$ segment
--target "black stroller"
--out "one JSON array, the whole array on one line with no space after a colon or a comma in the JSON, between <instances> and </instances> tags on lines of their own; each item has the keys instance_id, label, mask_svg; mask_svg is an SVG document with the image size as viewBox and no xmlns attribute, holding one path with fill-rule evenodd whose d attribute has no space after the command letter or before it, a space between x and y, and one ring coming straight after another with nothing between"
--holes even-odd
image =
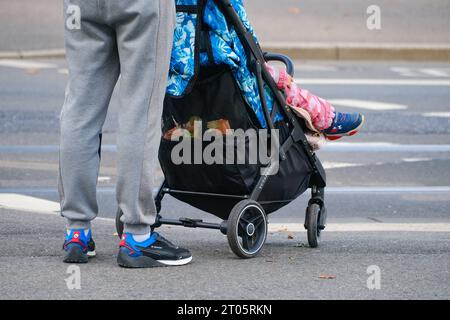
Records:
<instances>
[{"instance_id":1,"label":"black stroller","mask_svg":"<svg viewBox=\"0 0 450 320\"><path fill-rule=\"evenodd\" d=\"M198 228L218 229L227 236L232 251L241 258L252 258L260 252L266 240L268 229L267 215L288 204L310 188L313 192L306 211L305 225L310 247L317 247L321 233L325 228L327 214L324 202L324 189L326 185L325 171L309 144L305 135L306 128L304 122L292 113L284 96L265 67L266 63L273 61L282 62L293 77L294 69L292 61L284 55L263 53L248 22L241 0L177 0L177 27L171 67L171 78L164 105L163 118L163 133L159 153L159 158L165 179L155 198L158 215L153 228L170 225ZM193 119L200 119L209 123L224 120L230 129L278 130L278 136L269 136L270 144L277 144L279 152L270 155L270 161L248 164L232 163L194 164L190 162L175 164L171 156L177 142L167 137L169 132L181 124L190 123ZM160 215L162 199L167 194L222 219L223 223L208 223L201 220L187 218L167 219ZM241 66L232 66L215 51L220 46L227 57L237 53ZM243 148L248 151L252 142L248 139L233 142L232 149ZM120 236L124 228L120 220L122 213L119 208L116 220L117 230ZM242 83L253 80L255 90L244 90ZM201 151L208 147L209 142L201 141ZM194 144L195 137L188 137L188 143ZM276 163L279 169L275 175L272 171ZM208 129L208 125L201 125L202 133ZM224 47L230 48L234 51L229 53ZM253 92L258 99L249 97ZM215 21L218 16L224 20Z\"/></svg>"}]
</instances>

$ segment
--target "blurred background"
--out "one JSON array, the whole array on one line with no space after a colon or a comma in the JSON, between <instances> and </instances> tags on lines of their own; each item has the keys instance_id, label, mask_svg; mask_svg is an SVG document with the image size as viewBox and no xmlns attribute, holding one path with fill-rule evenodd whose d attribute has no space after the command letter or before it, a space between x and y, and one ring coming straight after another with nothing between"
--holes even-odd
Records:
<instances>
[{"instance_id":1,"label":"blurred background","mask_svg":"<svg viewBox=\"0 0 450 320\"><path fill-rule=\"evenodd\" d=\"M68 76L63 47L63 12L61 0L0 0L0 242L0 275L1 298L106 298L289 299L378 299L450 299L450 18L450 0L246 0L248 14L264 48L288 54L295 60L297 82L303 87L332 102L338 110L365 113L367 123L358 136L327 145L319 154L328 174L327 202L329 221L319 250L307 249L303 222L308 196L303 196L270 217L272 229L262 256L250 261L237 261L229 251L225 238L215 232L203 230L164 229L165 236L192 249L195 264L179 270L154 270L137 274L116 269L113 253L117 245L113 223L117 205L115 201L115 140L117 129L117 113L122 107L114 94L104 129L103 155L98 186L100 218L93 227L100 254L93 263L83 269L83 288L80 292L68 291L64 283L66 268L60 264L60 248L64 231L64 221L56 215L59 209L56 181L58 169L59 117ZM213 221L212 217L168 197L163 203L163 215L170 217L188 216ZM382 272L382 290L370 290L366 287L367 269L371 265L379 266Z\"/></svg>"},{"instance_id":2,"label":"blurred background","mask_svg":"<svg viewBox=\"0 0 450 320\"><path fill-rule=\"evenodd\" d=\"M450 2L446 0L379 0L375 1L367 0L245 0L249 15L262 42L316 42L327 43L348 42L371 43L375 42L392 43L450 44ZM41 0L37 1L23 0L0 0L0 50L5 51L15 50L63 48L63 37L62 0ZM366 10L371 5L376 5L381 8L382 18L382 29L374 32L365 28L367 17Z\"/></svg>"}]
</instances>

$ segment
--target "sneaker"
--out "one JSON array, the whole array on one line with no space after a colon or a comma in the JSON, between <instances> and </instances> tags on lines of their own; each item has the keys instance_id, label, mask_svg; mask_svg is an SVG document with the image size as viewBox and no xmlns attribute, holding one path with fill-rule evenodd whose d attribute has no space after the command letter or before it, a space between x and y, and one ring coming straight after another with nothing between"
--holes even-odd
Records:
<instances>
[{"instance_id":1,"label":"sneaker","mask_svg":"<svg viewBox=\"0 0 450 320\"><path fill-rule=\"evenodd\" d=\"M66 238L63 247L64 252L65 250L65 256L63 260L66 263L87 263L89 257L94 257L96 253L95 252L95 243L92 238L90 230L86 237L84 230L71 230L66 234Z\"/></svg>"},{"instance_id":2,"label":"sneaker","mask_svg":"<svg viewBox=\"0 0 450 320\"><path fill-rule=\"evenodd\" d=\"M352 136L358 133L362 127L365 120L364 116L358 113L343 113L337 112L331 126L323 132L325 136L328 140L336 140L341 138L344 136Z\"/></svg>"},{"instance_id":3,"label":"sneaker","mask_svg":"<svg viewBox=\"0 0 450 320\"><path fill-rule=\"evenodd\" d=\"M143 242L136 242L131 233L125 233L122 237L117 261L119 266L127 268L146 268L166 266L179 266L188 264L193 259L191 254L188 250L176 246L161 236L157 233L153 233L149 239Z\"/></svg>"}]
</instances>

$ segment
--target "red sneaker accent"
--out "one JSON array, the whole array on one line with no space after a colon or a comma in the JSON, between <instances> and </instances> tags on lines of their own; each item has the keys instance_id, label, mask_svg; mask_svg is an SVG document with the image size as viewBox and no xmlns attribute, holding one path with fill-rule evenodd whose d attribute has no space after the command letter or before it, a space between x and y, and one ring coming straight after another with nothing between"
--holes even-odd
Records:
<instances>
[{"instance_id":1,"label":"red sneaker accent","mask_svg":"<svg viewBox=\"0 0 450 320\"><path fill-rule=\"evenodd\" d=\"M123 235L119 245L120 246L126 247L126 235Z\"/></svg>"},{"instance_id":2,"label":"red sneaker accent","mask_svg":"<svg viewBox=\"0 0 450 320\"><path fill-rule=\"evenodd\" d=\"M338 140L342 138L342 136L326 136L326 139L330 141L334 141Z\"/></svg>"},{"instance_id":3,"label":"red sneaker accent","mask_svg":"<svg viewBox=\"0 0 450 320\"><path fill-rule=\"evenodd\" d=\"M76 233L75 231L72 239L71 242L76 243L81 243L80 238L80 232L77 231Z\"/></svg>"}]
</instances>

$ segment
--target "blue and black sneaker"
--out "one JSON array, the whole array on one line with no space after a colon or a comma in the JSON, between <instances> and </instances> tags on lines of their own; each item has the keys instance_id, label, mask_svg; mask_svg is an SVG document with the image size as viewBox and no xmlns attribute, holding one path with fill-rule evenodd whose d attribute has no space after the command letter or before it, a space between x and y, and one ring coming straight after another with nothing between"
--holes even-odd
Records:
<instances>
[{"instance_id":1,"label":"blue and black sneaker","mask_svg":"<svg viewBox=\"0 0 450 320\"><path fill-rule=\"evenodd\" d=\"M157 233L153 233L148 240L141 242L136 242L131 233L125 233L122 237L117 261L120 266L126 268L147 268L167 266L179 266L188 264L192 260L192 256L188 249L181 248L176 246L161 236Z\"/></svg>"},{"instance_id":2,"label":"blue and black sneaker","mask_svg":"<svg viewBox=\"0 0 450 320\"><path fill-rule=\"evenodd\" d=\"M325 137L329 140L336 140L341 138L344 136L352 136L358 133L362 127L365 120L364 116L358 113L343 113L337 112L333 121L332 125L327 129L323 131Z\"/></svg>"},{"instance_id":3,"label":"blue and black sneaker","mask_svg":"<svg viewBox=\"0 0 450 320\"><path fill-rule=\"evenodd\" d=\"M65 256L63 260L66 263L87 263L89 257L95 257L95 243L92 238L90 230L87 236L84 230L71 230L66 233L66 238L63 247L64 252L65 250Z\"/></svg>"}]
</instances>

